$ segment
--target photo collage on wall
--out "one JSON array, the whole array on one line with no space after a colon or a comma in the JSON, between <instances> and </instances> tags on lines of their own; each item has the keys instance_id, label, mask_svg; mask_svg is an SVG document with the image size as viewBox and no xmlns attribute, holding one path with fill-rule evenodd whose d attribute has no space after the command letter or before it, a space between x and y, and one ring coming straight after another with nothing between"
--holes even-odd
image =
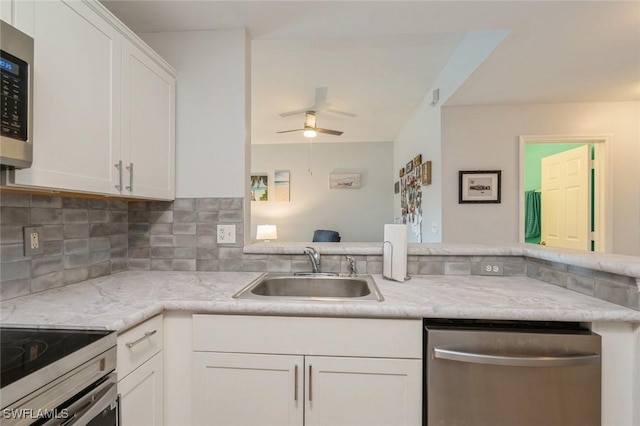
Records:
<instances>
[{"instance_id":1,"label":"photo collage on wall","mask_svg":"<svg viewBox=\"0 0 640 426\"><path fill-rule=\"evenodd\" d=\"M418 154L399 171L399 182L396 182L394 190L400 194L400 198L402 218L402 223L411 225L410 229L416 236L420 236L421 232L422 212L422 185L426 184L426 176L422 175L426 173L427 166L422 164L422 155ZM431 169L431 165L428 161L429 176L428 183L431 183L430 175Z\"/></svg>"}]
</instances>

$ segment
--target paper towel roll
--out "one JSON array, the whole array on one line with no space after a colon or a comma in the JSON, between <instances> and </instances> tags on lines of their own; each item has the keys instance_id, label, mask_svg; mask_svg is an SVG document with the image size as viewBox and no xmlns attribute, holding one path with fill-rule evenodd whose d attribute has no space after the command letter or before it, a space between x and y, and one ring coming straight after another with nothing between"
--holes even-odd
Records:
<instances>
[{"instance_id":1,"label":"paper towel roll","mask_svg":"<svg viewBox=\"0 0 640 426\"><path fill-rule=\"evenodd\" d=\"M384 231L383 256L383 277L397 281L404 282L407 275L407 224L384 224Z\"/></svg>"}]
</instances>

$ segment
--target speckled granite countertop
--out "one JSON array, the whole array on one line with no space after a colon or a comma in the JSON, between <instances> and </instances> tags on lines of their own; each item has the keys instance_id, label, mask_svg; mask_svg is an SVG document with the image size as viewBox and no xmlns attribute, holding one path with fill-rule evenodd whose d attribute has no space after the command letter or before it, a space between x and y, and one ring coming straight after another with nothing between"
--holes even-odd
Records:
<instances>
[{"instance_id":1,"label":"speckled granite countertop","mask_svg":"<svg viewBox=\"0 0 640 426\"><path fill-rule=\"evenodd\" d=\"M402 283L384 280L380 275L373 275L386 300L382 302L310 302L273 300L261 301L232 299L233 294L262 274L245 272L164 272L129 271L6 301L0 304L0 320L3 325L103 328L121 331L165 310L174 310L218 314L230 314L399 318L460 318L600 322L605 321L640 322L640 312L626 308L522 276L489 277L481 276L415 276L409 281Z\"/></svg>"}]
</instances>

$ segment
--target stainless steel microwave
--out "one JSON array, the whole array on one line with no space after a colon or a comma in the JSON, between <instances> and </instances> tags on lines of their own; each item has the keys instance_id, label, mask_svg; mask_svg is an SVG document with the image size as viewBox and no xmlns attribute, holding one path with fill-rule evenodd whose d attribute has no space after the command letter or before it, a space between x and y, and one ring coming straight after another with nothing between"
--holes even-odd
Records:
<instances>
[{"instance_id":1,"label":"stainless steel microwave","mask_svg":"<svg viewBox=\"0 0 640 426\"><path fill-rule=\"evenodd\" d=\"M27 168L31 166L33 155L33 74L34 40L30 37L7 23L0 20L0 80L1 84L0 115L0 164L2 169L11 168Z\"/></svg>"}]
</instances>

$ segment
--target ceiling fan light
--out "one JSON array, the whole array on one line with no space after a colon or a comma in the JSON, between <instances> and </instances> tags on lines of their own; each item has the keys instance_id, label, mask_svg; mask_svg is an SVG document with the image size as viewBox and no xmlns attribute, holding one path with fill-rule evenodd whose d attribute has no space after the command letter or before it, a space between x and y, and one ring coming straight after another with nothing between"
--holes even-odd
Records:
<instances>
[{"instance_id":1,"label":"ceiling fan light","mask_svg":"<svg viewBox=\"0 0 640 426\"><path fill-rule=\"evenodd\" d=\"M313 138L317 136L317 134L316 130L312 129L305 129L303 133L303 136L309 138Z\"/></svg>"}]
</instances>

